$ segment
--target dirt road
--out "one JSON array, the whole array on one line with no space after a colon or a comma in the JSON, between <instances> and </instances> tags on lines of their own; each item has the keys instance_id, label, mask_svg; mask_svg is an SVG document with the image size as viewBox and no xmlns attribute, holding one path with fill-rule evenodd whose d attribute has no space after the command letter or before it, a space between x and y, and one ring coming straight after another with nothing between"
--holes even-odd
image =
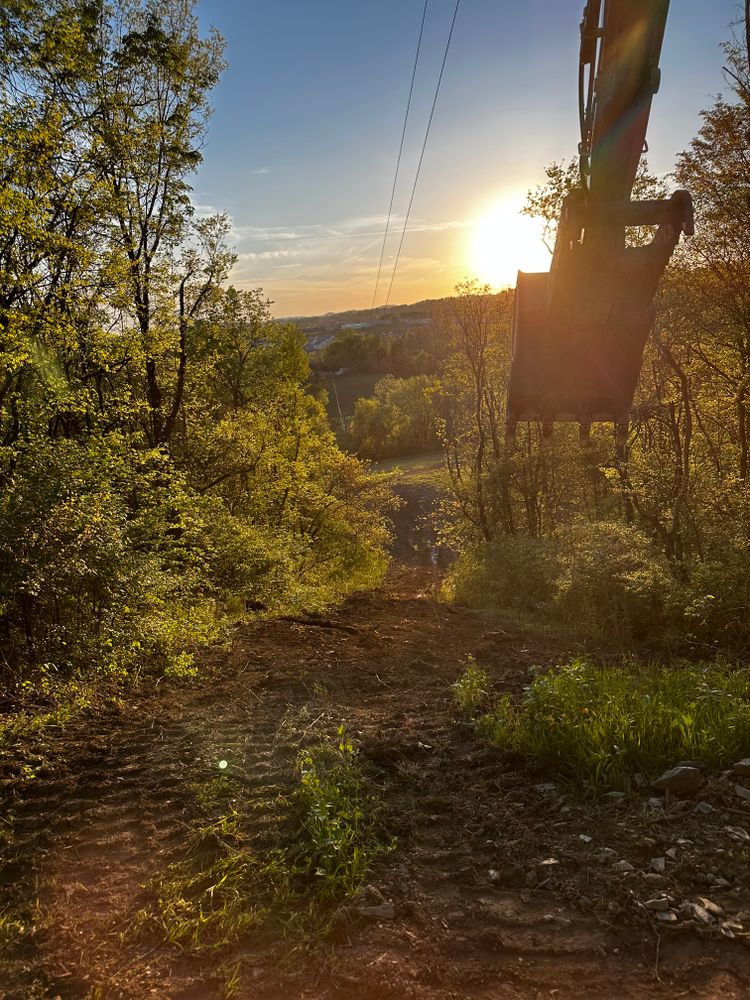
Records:
<instances>
[{"instance_id":1,"label":"dirt road","mask_svg":"<svg viewBox=\"0 0 750 1000\"><path fill-rule=\"evenodd\" d=\"M385 801L385 822L398 844L372 872L372 893L394 903L394 917L379 921L349 916L331 943L322 944L302 960L279 965L277 952L247 940L248 971L233 995L248 1000L390 998L623 998L692 996L728 1000L750 996L750 955L743 941L657 931L630 906L634 881L614 882L591 857L591 847L609 844L621 852L629 834L627 816L609 807L552 804L533 786L545 777L528 773L523 763L486 748L456 720L450 688L471 653L509 690L519 689L531 664L556 661L556 651L523 635L489 626L468 610L450 609L433 599L434 571L414 567L397 569L381 591L351 599L327 625L278 621L244 628L230 649L206 655L201 682L180 688L162 686L125 706L81 721L54 741L32 780L7 779L4 790L5 867L0 870L5 898L33 900L34 933L0 962L0 997L28 1000L33 997L216 1000L225 995L214 958L193 958L155 938L144 942L127 933L135 913L150 900L147 884L180 851L198 787L224 759L257 798L255 837L260 847L279 820L274 804L289 785L295 751L284 735L307 725L346 727L358 744Z\"/></svg>"}]
</instances>

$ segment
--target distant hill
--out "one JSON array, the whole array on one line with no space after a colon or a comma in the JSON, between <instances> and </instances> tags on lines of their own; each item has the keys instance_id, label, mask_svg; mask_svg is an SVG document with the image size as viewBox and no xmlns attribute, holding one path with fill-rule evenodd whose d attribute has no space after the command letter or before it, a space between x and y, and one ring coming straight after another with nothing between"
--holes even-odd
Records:
<instances>
[{"instance_id":1,"label":"distant hill","mask_svg":"<svg viewBox=\"0 0 750 1000\"><path fill-rule=\"evenodd\" d=\"M406 305L390 305L385 308L351 310L340 312L332 312L317 316L294 316L284 317L283 321L296 323L306 335L308 350L317 351L328 345L336 334L343 329L349 329L386 336L396 336L408 329L415 329L432 325L436 309L448 299L443 298L423 301Z\"/></svg>"}]
</instances>

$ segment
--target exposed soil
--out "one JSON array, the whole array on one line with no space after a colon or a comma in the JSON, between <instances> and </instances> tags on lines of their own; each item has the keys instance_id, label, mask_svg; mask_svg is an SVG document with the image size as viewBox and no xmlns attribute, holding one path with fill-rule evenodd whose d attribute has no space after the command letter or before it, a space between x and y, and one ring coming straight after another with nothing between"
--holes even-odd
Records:
<instances>
[{"instance_id":1,"label":"exposed soil","mask_svg":"<svg viewBox=\"0 0 750 1000\"><path fill-rule=\"evenodd\" d=\"M508 691L519 690L532 664L555 663L563 652L541 639L489 625L469 610L449 608L435 600L436 570L400 565L377 593L353 597L328 624L278 621L242 628L230 650L206 653L199 684L157 687L120 708L88 716L49 743L34 779L8 775L4 784L7 863L0 873L6 899L35 906L34 929L20 949L0 960L0 997L26 1000L33 997L216 1000L224 995L214 958L192 958L156 938L143 942L126 933L136 911L150 901L148 882L181 852L197 789L223 758L258 799L255 834L259 848L278 822L273 797L289 788L295 750L287 736L307 726L345 725L356 741L385 802L384 823L398 842L373 871L368 899L393 901L394 919L367 920L351 904L343 908L334 940L315 946L304 958L280 964L277 950L246 941L247 971L236 995L247 1000L390 998L626 998L690 996L728 1000L750 996L750 954L741 930L730 940L716 926L702 930L689 921L664 930L638 905L658 888L687 900L701 890L702 872L719 868L728 875L719 900L729 914L749 906L746 874L722 836L723 823L743 820L645 811L642 798L596 807L533 787L549 777L529 772L525 763L486 747L456 718L450 687L472 653ZM648 874L648 859L682 838L687 842L663 876ZM605 846L633 864L633 871L618 873L595 854Z\"/></svg>"}]
</instances>

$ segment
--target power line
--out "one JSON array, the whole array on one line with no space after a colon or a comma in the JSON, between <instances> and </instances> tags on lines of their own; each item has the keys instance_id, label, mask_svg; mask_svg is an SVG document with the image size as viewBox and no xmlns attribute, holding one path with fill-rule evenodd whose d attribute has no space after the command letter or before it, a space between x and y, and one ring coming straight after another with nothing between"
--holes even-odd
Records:
<instances>
[{"instance_id":1,"label":"power line","mask_svg":"<svg viewBox=\"0 0 750 1000\"><path fill-rule=\"evenodd\" d=\"M402 131L388 213L375 286L371 308L371 312L374 310L384 257L393 207L408 121L418 63L429 0L425 0L420 27L416 51L411 78L408 97Z\"/></svg>"},{"instance_id":2,"label":"power line","mask_svg":"<svg viewBox=\"0 0 750 1000\"><path fill-rule=\"evenodd\" d=\"M461 0L456 0L455 7L440 71L418 163L410 198L390 283L388 292L384 306L388 305L390 298L403 244L413 202L417 187L439 93L456 22Z\"/></svg>"}]
</instances>

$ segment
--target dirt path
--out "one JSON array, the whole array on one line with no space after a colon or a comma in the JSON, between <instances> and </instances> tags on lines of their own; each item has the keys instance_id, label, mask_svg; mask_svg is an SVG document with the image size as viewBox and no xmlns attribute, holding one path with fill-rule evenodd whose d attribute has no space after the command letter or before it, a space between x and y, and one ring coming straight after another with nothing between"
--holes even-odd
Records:
<instances>
[{"instance_id":1,"label":"dirt path","mask_svg":"<svg viewBox=\"0 0 750 1000\"><path fill-rule=\"evenodd\" d=\"M386 801L386 823L398 842L373 873L373 891L394 903L394 919L373 922L350 915L332 945L322 945L302 962L282 966L248 940L252 970L235 995L248 1000L390 998L622 998L694 996L732 1000L750 995L750 954L741 940L655 932L630 906L634 882L614 882L582 846L581 833L620 850L629 824L621 813L547 801L518 762L487 749L455 720L450 689L468 654L476 655L508 690L519 688L531 664L555 661L555 651L520 635L489 627L470 611L448 609L430 596L436 580L429 569L403 568L376 594L355 597L335 616L339 629L279 621L243 629L229 652L208 655L199 685L161 690L71 728L62 736L32 782L6 781L4 815L14 831L10 862L0 872L6 893L36 897L35 933L0 965L0 998L219 1000L224 995L213 961L193 958L157 940L138 941L125 932L150 895L144 886L165 867L185 838L196 789L224 759L258 799L252 834L260 849L278 821L276 798L288 788L295 751L284 735L307 724L343 722L359 744Z\"/></svg>"}]
</instances>

